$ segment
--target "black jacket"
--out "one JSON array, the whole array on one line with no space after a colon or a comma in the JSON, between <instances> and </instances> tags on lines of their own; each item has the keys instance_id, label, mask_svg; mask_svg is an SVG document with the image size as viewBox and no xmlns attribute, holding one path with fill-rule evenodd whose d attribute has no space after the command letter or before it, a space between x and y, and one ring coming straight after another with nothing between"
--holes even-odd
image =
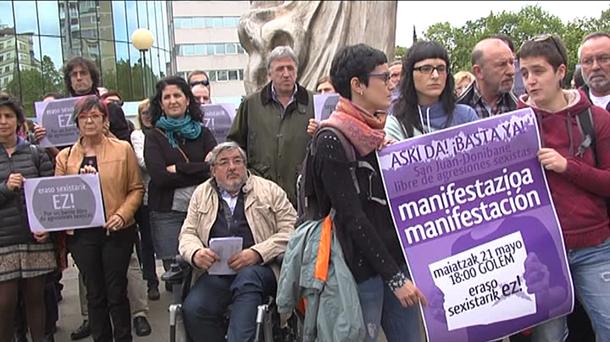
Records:
<instances>
[{"instance_id":1,"label":"black jacket","mask_svg":"<svg viewBox=\"0 0 610 342\"><path fill-rule=\"evenodd\" d=\"M387 284L401 271L400 267L406 263L402 251L392 220L389 207L369 199L370 196L380 199L386 198L375 150L365 156L356 155L357 161L366 161L375 169L374 173L362 168L355 170L361 192L357 194L349 169L349 164L344 148L333 132L322 132L317 141L317 148L314 160L314 190L322 216L326 216L332 207L336 210L335 218L336 234L342 248L347 265L358 283L380 274L382 278Z\"/></svg>"},{"instance_id":2,"label":"black jacket","mask_svg":"<svg viewBox=\"0 0 610 342\"><path fill-rule=\"evenodd\" d=\"M11 157L9 157L4 147L0 144L0 246L6 246L24 243L31 243L35 242L29 228L23 190L15 191L10 191L6 184L8 177L11 173L20 173L26 178L53 176L53 166L48 156L43 149L38 149L38 161L34 160L36 154L32 152L29 142L20 139Z\"/></svg>"},{"instance_id":3,"label":"black jacket","mask_svg":"<svg viewBox=\"0 0 610 342\"><path fill-rule=\"evenodd\" d=\"M172 147L166 137L157 129L145 130L144 156L146 167L151 179L148 188L148 206L151 211L171 212L174 189L201 184L210 177L210 171L209 164L204 161L206 156L217 144L212 132L204 126L202 132L196 140L179 139L179 145L191 162L187 162L178 149ZM166 166L176 165L176 173L167 172Z\"/></svg>"}]
</instances>

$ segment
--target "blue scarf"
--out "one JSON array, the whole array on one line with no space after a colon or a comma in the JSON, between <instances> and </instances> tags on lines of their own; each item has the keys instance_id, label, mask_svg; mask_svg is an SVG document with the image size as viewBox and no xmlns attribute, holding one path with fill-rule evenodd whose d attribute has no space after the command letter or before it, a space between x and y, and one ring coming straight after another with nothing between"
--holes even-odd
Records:
<instances>
[{"instance_id":1,"label":"blue scarf","mask_svg":"<svg viewBox=\"0 0 610 342\"><path fill-rule=\"evenodd\" d=\"M190 115L186 115L182 118L178 119L163 116L157 121L155 126L162 129L166 132L167 138L170 144L173 148L177 148L178 144L176 138L176 134L186 139L193 140L199 137L202 131L201 123L192 120Z\"/></svg>"}]
</instances>

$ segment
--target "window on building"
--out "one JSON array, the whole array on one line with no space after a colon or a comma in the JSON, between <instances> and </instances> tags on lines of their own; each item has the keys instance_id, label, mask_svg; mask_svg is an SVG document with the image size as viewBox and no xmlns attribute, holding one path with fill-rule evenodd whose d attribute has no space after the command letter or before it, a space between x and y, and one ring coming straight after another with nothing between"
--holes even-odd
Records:
<instances>
[{"instance_id":1,"label":"window on building","mask_svg":"<svg viewBox=\"0 0 610 342\"><path fill-rule=\"evenodd\" d=\"M232 81L239 81L243 80L243 69L233 69L231 70L211 70L207 71L209 78L211 82Z\"/></svg>"},{"instance_id":2,"label":"window on building","mask_svg":"<svg viewBox=\"0 0 610 342\"><path fill-rule=\"evenodd\" d=\"M244 54L245 52L238 43L213 43L208 44L183 44L178 46L178 54L182 56L204 56L234 54Z\"/></svg>"},{"instance_id":3,"label":"window on building","mask_svg":"<svg viewBox=\"0 0 610 342\"><path fill-rule=\"evenodd\" d=\"M10 66L5 66L4 71L4 73L9 73L11 71Z\"/></svg>"},{"instance_id":4,"label":"window on building","mask_svg":"<svg viewBox=\"0 0 610 342\"><path fill-rule=\"evenodd\" d=\"M208 17L178 17L174 18L175 23L175 27L181 29L189 29L212 28L222 28L237 27L239 24L239 17L233 16L229 17L215 16L210 16Z\"/></svg>"}]
</instances>

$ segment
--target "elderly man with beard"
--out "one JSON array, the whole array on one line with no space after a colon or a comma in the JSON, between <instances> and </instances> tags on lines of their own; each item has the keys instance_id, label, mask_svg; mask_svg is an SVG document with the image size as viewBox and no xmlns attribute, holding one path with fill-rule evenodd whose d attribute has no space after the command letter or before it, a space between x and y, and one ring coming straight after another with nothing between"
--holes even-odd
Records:
<instances>
[{"instance_id":1,"label":"elderly man with beard","mask_svg":"<svg viewBox=\"0 0 610 342\"><path fill-rule=\"evenodd\" d=\"M507 43L499 38L487 38L478 42L475 46L472 53L472 72L475 76L475 80L462 94L458 99L457 103L467 105L475 109L480 118L484 118L514 110L517 108L517 98L512 92L515 76L514 55Z\"/></svg>"},{"instance_id":2,"label":"elderly man with beard","mask_svg":"<svg viewBox=\"0 0 610 342\"><path fill-rule=\"evenodd\" d=\"M598 32L587 35L584 39L579 49L579 60L584 81L586 85L582 88L585 92L593 104L610 111L610 34L603 32Z\"/></svg>"},{"instance_id":3,"label":"elderly man with beard","mask_svg":"<svg viewBox=\"0 0 610 342\"><path fill-rule=\"evenodd\" d=\"M246 155L236 142L226 142L218 145L210 152L209 160L212 178L197 187L191 199L187 215L179 237L179 252L196 270L207 271L214 263L221 262L219 256L210 247L210 238L239 237L243 239L242 250L225 261L230 269L235 271L236 275L212 275L205 273L198 278L184 302L183 308L186 331L193 341L225 341L225 332L222 325L227 307L232 305L228 330L228 341L252 341L255 333L257 307L269 296L275 294L280 265L276 260L277 255L283 254L296 220L296 213L283 190L276 183L248 173Z\"/></svg>"}]
</instances>

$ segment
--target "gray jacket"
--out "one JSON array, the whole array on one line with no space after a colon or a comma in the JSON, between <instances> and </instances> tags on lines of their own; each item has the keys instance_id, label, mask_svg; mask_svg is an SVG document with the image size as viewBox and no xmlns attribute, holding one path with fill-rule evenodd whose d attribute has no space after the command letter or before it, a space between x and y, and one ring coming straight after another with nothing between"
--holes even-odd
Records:
<instances>
[{"instance_id":1,"label":"gray jacket","mask_svg":"<svg viewBox=\"0 0 610 342\"><path fill-rule=\"evenodd\" d=\"M314 273L322 225L320 221L307 221L300 226L290 240L285 253L278 284L278 290L276 301L280 314L288 314L292 312L301 298L305 298L307 304L305 312L305 321L303 329L304 342L309 342L317 341L322 342L355 342L364 340L365 332L364 322L355 281L344 260L341 247L333 231L328 276L328 280L323 282L314 278Z\"/></svg>"},{"instance_id":2,"label":"gray jacket","mask_svg":"<svg viewBox=\"0 0 610 342\"><path fill-rule=\"evenodd\" d=\"M35 241L29 228L23 190L13 191L9 190L5 183L11 173L21 173L26 179L31 178L49 176L53 176L53 166L46 152L36 146L31 146L30 143L19 138L18 142L12 155L9 157L5 149L0 144L0 227L2 228L0 234L0 246L6 246L25 243L34 243Z\"/></svg>"}]
</instances>

